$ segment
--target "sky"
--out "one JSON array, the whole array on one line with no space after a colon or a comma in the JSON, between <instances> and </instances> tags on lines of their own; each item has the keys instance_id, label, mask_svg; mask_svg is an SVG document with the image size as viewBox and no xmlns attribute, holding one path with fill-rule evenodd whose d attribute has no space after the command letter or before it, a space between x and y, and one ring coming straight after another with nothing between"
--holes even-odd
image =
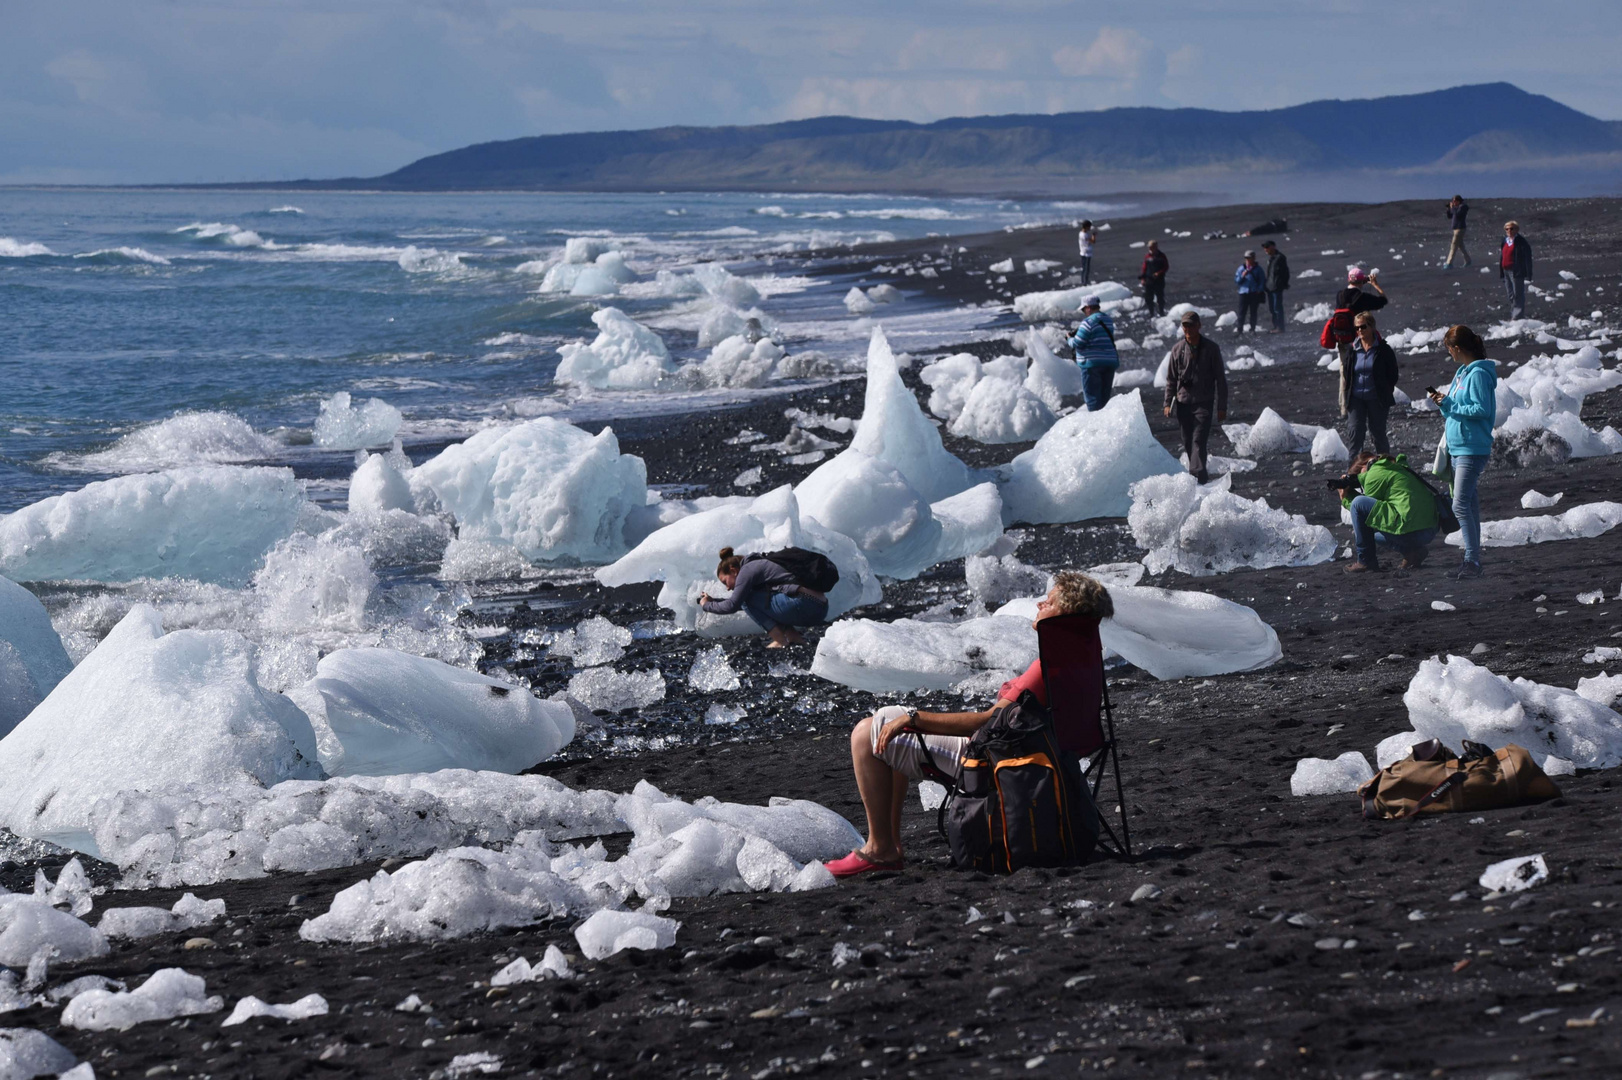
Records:
<instances>
[{"instance_id":1,"label":"sky","mask_svg":"<svg viewBox=\"0 0 1622 1080\"><path fill-rule=\"evenodd\" d=\"M550 4L471 0L0 0L0 183L166 183L379 175L426 155L478 142L568 131L768 122L832 114L921 121L987 113L1072 111L1131 105L1260 110L1324 98L1373 97L1503 79L1604 119L1622 119L1622 4L1614 0L1364 0L1273 0L1265 4L1186 0L1101 3L1066 0L798 0L588 0Z\"/></svg>"}]
</instances>

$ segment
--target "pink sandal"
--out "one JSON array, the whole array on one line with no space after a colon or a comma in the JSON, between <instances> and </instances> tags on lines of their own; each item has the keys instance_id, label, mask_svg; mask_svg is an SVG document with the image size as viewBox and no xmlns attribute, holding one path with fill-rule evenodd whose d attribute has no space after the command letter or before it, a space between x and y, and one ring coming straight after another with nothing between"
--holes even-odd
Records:
<instances>
[{"instance_id":1,"label":"pink sandal","mask_svg":"<svg viewBox=\"0 0 1622 1080\"><path fill-rule=\"evenodd\" d=\"M904 868L904 859L898 859L892 862L880 862L870 859L857 851L853 851L845 857L826 863L826 867L833 876L841 878L850 877L873 871L898 871Z\"/></svg>"}]
</instances>

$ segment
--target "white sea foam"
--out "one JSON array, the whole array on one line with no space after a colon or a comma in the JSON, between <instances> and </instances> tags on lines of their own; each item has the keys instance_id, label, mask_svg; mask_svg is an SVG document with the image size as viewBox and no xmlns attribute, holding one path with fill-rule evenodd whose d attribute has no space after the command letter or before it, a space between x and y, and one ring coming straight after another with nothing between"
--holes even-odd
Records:
<instances>
[{"instance_id":1,"label":"white sea foam","mask_svg":"<svg viewBox=\"0 0 1622 1080\"><path fill-rule=\"evenodd\" d=\"M56 253L44 244L33 242L20 241L10 237L0 236L0 258L23 258L54 255Z\"/></svg>"},{"instance_id":2,"label":"white sea foam","mask_svg":"<svg viewBox=\"0 0 1622 1080\"><path fill-rule=\"evenodd\" d=\"M118 259L155 265L171 265L171 260L138 247L120 246L74 255L75 259L100 259L105 260Z\"/></svg>"},{"instance_id":3,"label":"white sea foam","mask_svg":"<svg viewBox=\"0 0 1622 1080\"><path fill-rule=\"evenodd\" d=\"M209 223L195 222L173 230L178 234L190 234L198 239L213 239L218 238L231 247L267 247L266 240L258 232L232 224L216 222Z\"/></svg>"}]
</instances>

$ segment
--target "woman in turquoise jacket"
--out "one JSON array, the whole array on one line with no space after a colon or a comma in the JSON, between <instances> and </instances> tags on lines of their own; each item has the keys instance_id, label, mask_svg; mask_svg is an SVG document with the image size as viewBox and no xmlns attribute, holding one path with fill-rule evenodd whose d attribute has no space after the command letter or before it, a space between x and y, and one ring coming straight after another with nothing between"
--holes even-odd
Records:
<instances>
[{"instance_id":1,"label":"woman in turquoise jacket","mask_svg":"<svg viewBox=\"0 0 1622 1080\"><path fill-rule=\"evenodd\" d=\"M1464 556L1460 568L1448 576L1461 580L1482 576L1478 481L1490 458L1496 409L1496 368L1493 362L1485 358L1485 347L1478 335L1465 325L1454 325L1446 333L1443 343L1454 360L1460 365L1446 393L1434 389L1428 394L1446 419L1445 440L1454 466L1453 511L1459 521Z\"/></svg>"}]
</instances>

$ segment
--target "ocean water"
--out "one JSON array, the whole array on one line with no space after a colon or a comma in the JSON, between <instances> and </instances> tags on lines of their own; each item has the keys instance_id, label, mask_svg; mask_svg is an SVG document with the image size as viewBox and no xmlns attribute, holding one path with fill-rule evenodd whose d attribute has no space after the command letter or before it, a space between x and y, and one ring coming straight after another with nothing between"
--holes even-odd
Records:
<instances>
[{"instance_id":1,"label":"ocean water","mask_svg":"<svg viewBox=\"0 0 1622 1080\"><path fill-rule=\"evenodd\" d=\"M338 391L385 400L403 412L406 445L457 438L492 420L549 411L582 418L686 409L698 403L668 393L580 394L552 385L559 344L594 336L590 313L609 303L658 330L677 360L703 357L696 331L709 300L658 295L656 273L716 260L752 282L787 348L859 357L867 332L839 303L848 281L810 278L804 252L878 240L992 231L1110 212L1100 204L820 195L373 194L8 190L0 196L0 513L139 464L114 461L104 452L121 436L184 411L229 411L269 439L268 460L299 465L310 459L309 434L321 401ZM638 275L618 296L588 298L540 292L545 268L578 236L601 237ZM885 320L902 345L963 336L988 320L984 312L951 310L920 289Z\"/></svg>"}]
</instances>

